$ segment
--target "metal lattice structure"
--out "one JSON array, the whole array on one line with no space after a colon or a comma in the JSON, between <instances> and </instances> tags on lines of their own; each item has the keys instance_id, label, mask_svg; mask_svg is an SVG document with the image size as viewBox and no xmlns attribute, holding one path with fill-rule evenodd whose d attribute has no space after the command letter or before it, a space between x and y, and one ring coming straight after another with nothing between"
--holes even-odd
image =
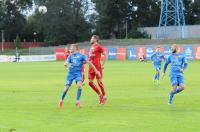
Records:
<instances>
[{"instance_id":1,"label":"metal lattice structure","mask_svg":"<svg viewBox=\"0 0 200 132\"><path fill-rule=\"evenodd\" d=\"M169 35L174 35L175 38L185 38L186 29L185 28L185 22L184 9L183 0L161 0L161 11L159 25L157 31L157 39L167 39Z\"/></svg>"}]
</instances>

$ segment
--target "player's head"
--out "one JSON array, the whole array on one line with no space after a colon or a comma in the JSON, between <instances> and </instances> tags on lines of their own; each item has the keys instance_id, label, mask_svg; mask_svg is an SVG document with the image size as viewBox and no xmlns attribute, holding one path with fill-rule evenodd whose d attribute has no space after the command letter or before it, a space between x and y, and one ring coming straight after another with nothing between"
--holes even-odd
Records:
<instances>
[{"instance_id":1,"label":"player's head","mask_svg":"<svg viewBox=\"0 0 200 132\"><path fill-rule=\"evenodd\" d=\"M177 44L173 44L171 47L172 51L172 53L177 53L178 51L178 45Z\"/></svg>"},{"instance_id":2,"label":"player's head","mask_svg":"<svg viewBox=\"0 0 200 132\"><path fill-rule=\"evenodd\" d=\"M71 53L74 53L78 51L79 49L79 45L77 44L71 44L70 49Z\"/></svg>"},{"instance_id":3,"label":"player's head","mask_svg":"<svg viewBox=\"0 0 200 132\"><path fill-rule=\"evenodd\" d=\"M99 36L97 35L93 35L91 38L90 43L91 45L98 42L99 40Z\"/></svg>"},{"instance_id":4,"label":"player's head","mask_svg":"<svg viewBox=\"0 0 200 132\"><path fill-rule=\"evenodd\" d=\"M156 46L156 50L155 48L156 52L161 52L161 47L160 46Z\"/></svg>"}]
</instances>

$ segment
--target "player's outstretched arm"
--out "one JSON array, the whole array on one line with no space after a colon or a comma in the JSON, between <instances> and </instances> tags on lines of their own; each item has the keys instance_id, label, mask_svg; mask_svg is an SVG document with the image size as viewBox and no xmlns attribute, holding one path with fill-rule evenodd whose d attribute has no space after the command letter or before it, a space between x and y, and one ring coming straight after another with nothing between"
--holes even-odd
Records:
<instances>
[{"instance_id":1,"label":"player's outstretched arm","mask_svg":"<svg viewBox=\"0 0 200 132\"><path fill-rule=\"evenodd\" d=\"M153 65L154 61L153 59L155 55L155 53L151 56L151 61Z\"/></svg>"},{"instance_id":2,"label":"player's outstretched arm","mask_svg":"<svg viewBox=\"0 0 200 132\"><path fill-rule=\"evenodd\" d=\"M153 62L153 58L155 54L154 53L151 57L151 61Z\"/></svg>"},{"instance_id":3,"label":"player's outstretched arm","mask_svg":"<svg viewBox=\"0 0 200 132\"><path fill-rule=\"evenodd\" d=\"M169 63L166 62L163 69L163 73L162 80L165 76L165 74Z\"/></svg>"},{"instance_id":4,"label":"player's outstretched arm","mask_svg":"<svg viewBox=\"0 0 200 132\"><path fill-rule=\"evenodd\" d=\"M183 72L187 69L188 65L188 63L186 61L183 65L182 69L180 70Z\"/></svg>"},{"instance_id":5,"label":"player's outstretched arm","mask_svg":"<svg viewBox=\"0 0 200 132\"><path fill-rule=\"evenodd\" d=\"M163 54L162 57L162 61L165 61L165 58Z\"/></svg>"},{"instance_id":6,"label":"player's outstretched arm","mask_svg":"<svg viewBox=\"0 0 200 132\"><path fill-rule=\"evenodd\" d=\"M105 58L102 62L101 66L102 64L102 68L104 68L105 63L108 58L107 54L105 53L107 52L103 52L102 54Z\"/></svg>"},{"instance_id":7,"label":"player's outstretched arm","mask_svg":"<svg viewBox=\"0 0 200 132\"><path fill-rule=\"evenodd\" d=\"M72 64L71 58L71 54L67 59L64 64L64 65L67 69L70 65L71 62Z\"/></svg>"},{"instance_id":8,"label":"player's outstretched arm","mask_svg":"<svg viewBox=\"0 0 200 132\"><path fill-rule=\"evenodd\" d=\"M188 66L188 63L184 63L183 70L186 70Z\"/></svg>"},{"instance_id":9,"label":"player's outstretched arm","mask_svg":"<svg viewBox=\"0 0 200 132\"><path fill-rule=\"evenodd\" d=\"M183 72L187 69L188 65L188 63L186 57L184 56L182 61L183 63L181 70Z\"/></svg>"},{"instance_id":10,"label":"player's outstretched arm","mask_svg":"<svg viewBox=\"0 0 200 132\"><path fill-rule=\"evenodd\" d=\"M99 77L101 76L100 73L96 68L90 61L86 61L86 62L95 72Z\"/></svg>"}]
</instances>

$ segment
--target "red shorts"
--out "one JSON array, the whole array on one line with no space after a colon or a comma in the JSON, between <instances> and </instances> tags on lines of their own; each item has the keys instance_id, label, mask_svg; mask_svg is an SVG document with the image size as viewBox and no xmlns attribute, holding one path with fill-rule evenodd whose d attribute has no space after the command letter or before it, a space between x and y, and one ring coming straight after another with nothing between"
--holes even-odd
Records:
<instances>
[{"instance_id":1,"label":"red shorts","mask_svg":"<svg viewBox=\"0 0 200 132\"><path fill-rule=\"evenodd\" d=\"M94 80L95 78L98 79L102 79L103 75L103 74L102 70L98 70L100 73L100 77L95 74L97 73L93 72L88 72L88 79L90 80Z\"/></svg>"}]
</instances>

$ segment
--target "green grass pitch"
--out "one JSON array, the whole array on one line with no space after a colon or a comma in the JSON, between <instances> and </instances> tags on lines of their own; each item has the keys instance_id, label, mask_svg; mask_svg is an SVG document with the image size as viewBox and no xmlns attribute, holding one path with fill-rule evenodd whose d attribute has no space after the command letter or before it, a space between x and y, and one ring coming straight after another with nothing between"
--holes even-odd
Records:
<instances>
[{"instance_id":1,"label":"green grass pitch","mask_svg":"<svg viewBox=\"0 0 200 132\"><path fill-rule=\"evenodd\" d=\"M98 96L86 85L84 88L83 93L81 98L83 107L79 109L75 107L76 86L74 83L66 98L62 109L58 109L58 103L64 84L66 72L63 66L63 62L43 62L21 63L0 63L0 132L14 131L21 132L105 132L185 132L200 131L199 125L200 121L200 87L199 83L200 73L200 62L189 62L189 67L185 73L185 77L187 86L185 91L176 96L172 107L167 105L168 94L171 89L168 76L160 82L160 86L155 86L153 82L153 76L154 72L151 62L144 63L129 61L108 61L104 71L104 81L108 97L108 103L103 107L98 105Z\"/></svg>"}]
</instances>

